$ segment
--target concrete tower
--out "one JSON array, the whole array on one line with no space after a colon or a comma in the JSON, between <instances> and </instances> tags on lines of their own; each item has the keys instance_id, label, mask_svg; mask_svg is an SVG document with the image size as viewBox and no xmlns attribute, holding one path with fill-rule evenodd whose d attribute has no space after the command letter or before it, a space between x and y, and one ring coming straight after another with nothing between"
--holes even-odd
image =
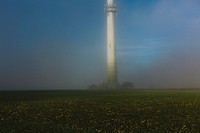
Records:
<instances>
[{"instance_id":1,"label":"concrete tower","mask_svg":"<svg viewBox=\"0 0 200 133\"><path fill-rule=\"evenodd\" d=\"M117 69L116 56L116 52L115 35L115 14L117 10L117 6L114 4L113 0L107 0L107 3L105 9L107 16L107 80L109 88L116 88L118 83L117 82Z\"/></svg>"}]
</instances>

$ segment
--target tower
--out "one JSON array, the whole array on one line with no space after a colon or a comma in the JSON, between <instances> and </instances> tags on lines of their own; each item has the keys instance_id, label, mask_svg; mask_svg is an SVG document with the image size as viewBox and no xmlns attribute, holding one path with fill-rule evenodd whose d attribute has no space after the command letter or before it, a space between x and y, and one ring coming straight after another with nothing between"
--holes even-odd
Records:
<instances>
[{"instance_id":1,"label":"tower","mask_svg":"<svg viewBox=\"0 0 200 133\"><path fill-rule=\"evenodd\" d=\"M117 82L117 70L116 55L116 51L115 34L115 14L117 10L117 6L114 4L113 0L107 0L107 5L106 3L105 9L107 16L107 77L108 87L111 88L116 88L118 83Z\"/></svg>"}]
</instances>

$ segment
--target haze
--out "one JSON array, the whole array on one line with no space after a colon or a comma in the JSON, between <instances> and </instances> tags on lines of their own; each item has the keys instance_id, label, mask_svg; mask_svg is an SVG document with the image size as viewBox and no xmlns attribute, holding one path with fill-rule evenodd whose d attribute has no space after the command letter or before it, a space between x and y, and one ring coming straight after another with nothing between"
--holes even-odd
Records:
<instances>
[{"instance_id":1,"label":"haze","mask_svg":"<svg viewBox=\"0 0 200 133\"><path fill-rule=\"evenodd\" d=\"M106 81L106 15L103 10L106 0L1 0L0 9L0 90L15 89L83 89L92 84L100 84ZM200 88L200 0L116 0L118 7L118 12L116 18L116 35L119 82L129 81L134 83L136 88Z\"/></svg>"}]
</instances>

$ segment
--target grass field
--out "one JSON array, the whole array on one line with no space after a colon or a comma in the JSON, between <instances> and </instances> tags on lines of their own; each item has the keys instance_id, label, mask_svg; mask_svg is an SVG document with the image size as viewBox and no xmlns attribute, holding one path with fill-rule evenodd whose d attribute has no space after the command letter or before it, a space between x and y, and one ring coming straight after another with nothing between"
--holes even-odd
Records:
<instances>
[{"instance_id":1,"label":"grass field","mask_svg":"<svg viewBox=\"0 0 200 133\"><path fill-rule=\"evenodd\" d=\"M0 91L0 132L45 132L137 132L141 133L154 132L162 133L167 132L172 133L186 133L191 132L195 133L200 132L200 90L135 90L131 91Z\"/></svg>"}]
</instances>

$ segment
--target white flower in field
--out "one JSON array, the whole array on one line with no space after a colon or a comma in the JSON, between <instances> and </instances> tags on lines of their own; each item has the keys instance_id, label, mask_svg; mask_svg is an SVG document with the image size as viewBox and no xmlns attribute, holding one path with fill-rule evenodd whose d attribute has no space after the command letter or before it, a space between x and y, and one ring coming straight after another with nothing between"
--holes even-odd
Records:
<instances>
[{"instance_id":1,"label":"white flower in field","mask_svg":"<svg viewBox=\"0 0 200 133\"><path fill-rule=\"evenodd\" d=\"M2 122L4 119L5 118L1 118Z\"/></svg>"}]
</instances>

